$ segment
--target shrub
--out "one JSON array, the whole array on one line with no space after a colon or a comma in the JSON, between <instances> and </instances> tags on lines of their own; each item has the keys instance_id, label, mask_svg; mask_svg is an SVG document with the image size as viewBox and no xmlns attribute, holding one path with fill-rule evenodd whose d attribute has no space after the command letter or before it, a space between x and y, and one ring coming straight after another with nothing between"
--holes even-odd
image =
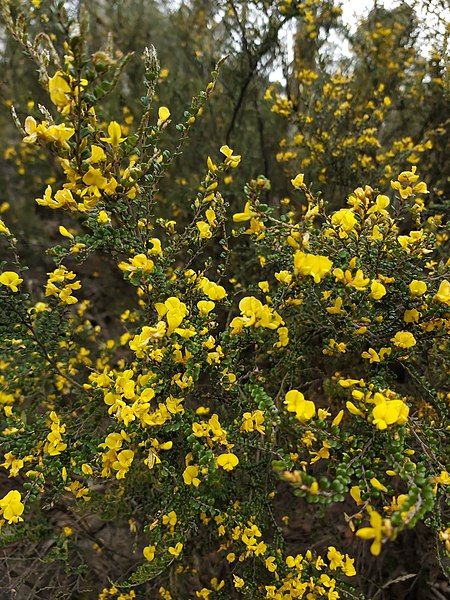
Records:
<instances>
[{"instance_id":1,"label":"shrub","mask_svg":"<svg viewBox=\"0 0 450 600\"><path fill-rule=\"evenodd\" d=\"M4 17L10 32L36 62L52 103L24 119L13 114L26 144L43 149L60 166L60 179L42 190L36 204L61 214L60 241L47 250L55 264L44 283L30 278L7 223L0 221L0 233L9 257L0 263L1 390L3 467L11 478L0 500L3 545L22 548L30 541L50 543L49 559L63 562L70 576L87 586L80 597L242 598L361 598L370 591L366 568L380 555L389 554L388 577L396 571L395 559L388 553L409 531L419 528L436 543L436 562L449 549L445 491L450 475L445 469L448 404L448 313L450 286L443 216L427 208L427 188L415 166L402 172L381 190L359 183L342 208L331 213L300 172L292 181L292 195L269 207L263 198L271 183L262 175L246 184L241 212L232 214L220 190L224 179L246 159L225 144L198 167L200 180L187 223L166 211L160 184L171 185L175 167L216 86L219 64L204 89L194 98L176 124L169 109L154 102L160 67L153 47L143 53L145 71L141 118L135 128L102 119L102 99L113 90L128 59L106 48L89 57L85 47L86 21L59 15L65 38L62 50L46 35L29 38L23 23L3 1ZM97 551L126 553L123 572L111 568L99 583L92 575L83 540L87 524L93 517L117 527L108 547L93 539ZM119 297L122 308L102 324L89 288L107 269L116 273L105 293L112 308ZM165 147L166 129L179 132L174 147Z\"/></svg>"}]
</instances>

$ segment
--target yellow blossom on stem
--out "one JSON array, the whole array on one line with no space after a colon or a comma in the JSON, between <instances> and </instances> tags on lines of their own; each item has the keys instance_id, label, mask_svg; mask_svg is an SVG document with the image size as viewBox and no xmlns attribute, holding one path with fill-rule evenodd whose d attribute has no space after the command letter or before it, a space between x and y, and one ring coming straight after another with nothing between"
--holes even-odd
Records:
<instances>
[{"instance_id":1,"label":"yellow blossom on stem","mask_svg":"<svg viewBox=\"0 0 450 600\"><path fill-rule=\"evenodd\" d=\"M373 409L372 413L373 419L373 423L378 429L383 430L392 425L401 425L405 424L408 418L409 410L408 406L401 400L388 400L382 396L380 400Z\"/></svg>"},{"instance_id":2,"label":"yellow blossom on stem","mask_svg":"<svg viewBox=\"0 0 450 600\"><path fill-rule=\"evenodd\" d=\"M127 138L121 137L122 133L121 127L119 123L115 121L111 121L108 126L108 137L104 137L100 138L100 140L109 144L116 150L120 144Z\"/></svg>"},{"instance_id":3,"label":"yellow blossom on stem","mask_svg":"<svg viewBox=\"0 0 450 600\"><path fill-rule=\"evenodd\" d=\"M180 555L183 549L183 544L180 542L178 542L174 547L170 546L169 545L168 551L170 554L176 558Z\"/></svg>"},{"instance_id":4,"label":"yellow blossom on stem","mask_svg":"<svg viewBox=\"0 0 450 600\"><path fill-rule=\"evenodd\" d=\"M235 213L233 216L233 221L236 222L244 222L249 220L257 216L258 213L255 212L251 210L251 204L249 201L245 203L244 211L240 213Z\"/></svg>"},{"instance_id":5,"label":"yellow blossom on stem","mask_svg":"<svg viewBox=\"0 0 450 600\"><path fill-rule=\"evenodd\" d=\"M446 280L444 280L440 282L439 288L437 292L433 298L447 305L450 305L450 281Z\"/></svg>"},{"instance_id":6,"label":"yellow blossom on stem","mask_svg":"<svg viewBox=\"0 0 450 600\"><path fill-rule=\"evenodd\" d=\"M163 106L160 106L158 110L158 120L157 124L159 128L160 127L170 118L170 111L167 107Z\"/></svg>"},{"instance_id":7,"label":"yellow blossom on stem","mask_svg":"<svg viewBox=\"0 0 450 600\"><path fill-rule=\"evenodd\" d=\"M344 238L348 237L348 235L355 227L357 223L357 220L353 211L350 209L343 208L334 213L331 218L331 222L339 231L339 237Z\"/></svg>"},{"instance_id":8,"label":"yellow blossom on stem","mask_svg":"<svg viewBox=\"0 0 450 600\"><path fill-rule=\"evenodd\" d=\"M378 556L381 551L381 545L383 533L383 521L381 515L377 512L371 508L370 515L370 527L361 528L356 532L356 536L366 540L373 540L370 550L373 556Z\"/></svg>"},{"instance_id":9,"label":"yellow blossom on stem","mask_svg":"<svg viewBox=\"0 0 450 600\"><path fill-rule=\"evenodd\" d=\"M378 300L385 296L387 292L385 286L380 282L376 280L373 280L371 286L371 290L370 294L373 299Z\"/></svg>"},{"instance_id":10,"label":"yellow blossom on stem","mask_svg":"<svg viewBox=\"0 0 450 600\"><path fill-rule=\"evenodd\" d=\"M400 348L407 349L412 347L416 345L416 341L413 335L409 332L403 331L398 331L395 335L391 340L394 344L396 346Z\"/></svg>"},{"instance_id":11,"label":"yellow blossom on stem","mask_svg":"<svg viewBox=\"0 0 450 600\"><path fill-rule=\"evenodd\" d=\"M333 263L328 257L321 255L316 255L302 252L302 251L297 250L294 255L294 263L295 271L301 275L313 277L315 283L320 283L324 276L328 274L331 270Z\"/></svg>"},{"instance_id":12,"label":"yellow blossom on stem","mask_svg":"<svg viewBox=\"0 0 450 600\"><path fill-rule=\"evenodd\" d=\"M18 274L12 271L6 271L0 274L0 284L4 286L9 288L12 292L18 292L18 287L23 281L22 277L21 279Z\"/></svg>"},{"instance_id":13,"label":"yellow blossom on stem","mask_svg":"<svg viewBox=\"0 0 450 600\"><path fill-rule=\"evenodd\" d=\"M21 494L16 490L10 490L4 497L0 499L0 510L4 519L10 524L19 522L24 520L21 516L24 510L24 506L21 500Z\"/></svg>"},{"instance_id":14,"label":"yellow blossom on stem","mask_svg":"<svg viewBox=\"0 0 450 600\"><path fill-rule=\"evenodd\" d=\"M427 285L424 281L416 280L415 279L410 282L409 287L410 292L412 296L417 296L415 297L421 296L425 293L427 289Z\"/></svg>"},{"instance_id":15,"label":"yellow blossom on stem","mask_svg":"<svg viewBox=\"0 0 450 600\"><path fill-rule=\"evenodd\" d=\"M64 77L64 75L61 71L57 71L53 77L49 78L48 86L50 97L53 103L59 108L63 108L70 103L70 99L69 95L71 92L71 88L70 86Z\"/></svg>"},{"instance_id":16,"label":"yellow blossom on stem","mask_svg":"<svg viewBox=\"0 0 450 600\"><path fill-rule=\"evenodd\" d=\"M148 562L152 562L154 560L155 556L156 547L155 545L152 545L144 547L143 552L144 557L145 557Z\"/></svg>"},{"instance_id":17,"label":"yellow blossom on stem","mask_svg":"<svg viewBox=\"0 0 450 600\"><path fill-rule=\"evenodd\" d=\"M227 471L231 471L236 467L239 462L238 458L235 454L231 453L223 453L217 457L217 465Z\"/></svg>"},{"instance_id":18,"label":"yellow blossom on stem","mask_svg":"<svg viewBox=\"0 0 450 600\"><path fill-rule=\"evenodd\" d=\"M295 178L293 179L291 179L291 184L292 184L294 188L299 189L304 185L304 174L297 174Z\"/></svg>"},{"instance_id":19,"label":"yellow blossom on stem","mask_svg":"<svg viewBox=\"0 0 450 600\"><path fill-rule=\"evenodd\" d=\"M196 465L188 465L185 469L183 473L183 479L186 485L192 485L197 488L200 484L200 479L198 478L199 470Z\"/></svg>"},{"instance_id":20,"label":"yellow blossom on stem","mask_svg":"<svg viewBox=\"0 0 450 600\"><path fill-rule=\"evenodd\" d=\"M288 411L295 413L297 419L302 422L305 422L313 418L316 413L315 404L311 401L305 400L304 395L297 390L290 390L285 396L284 404L286 405Z\"/></svg>"},{"instance_id":21,"label":"yellow blossom on stem","mask_svg":"<svg viewBox=\"0 0 450 600\"><path fill-rule=\"evenodd\" d=\"M233 150L226 145L224 145L220 148L220 152L226 157L225 159L225 163L226 165L231 167L232 168L236 168L239 164L241 160L241 156L239 155L233 155Z\"/></svg>"}]
</instances>

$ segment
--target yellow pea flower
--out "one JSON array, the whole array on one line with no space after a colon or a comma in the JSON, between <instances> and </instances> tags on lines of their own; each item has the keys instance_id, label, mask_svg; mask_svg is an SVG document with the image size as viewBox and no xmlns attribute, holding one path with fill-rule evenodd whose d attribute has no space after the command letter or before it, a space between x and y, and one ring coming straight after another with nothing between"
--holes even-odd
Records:
<instances>
[{"instance_id":1,"label":"yellow pea flower","mask_svg":"<svg viewBox=\"0 0 450 600\"><path fill-rule=\"evenodd\" d=\"M311 401L305 400L304 395L297 390L290 390L285 396L284 404L286 405L288 411L295 413L297 419L302 422L305 422L313 418L316 413L315 404Z\"/></svg>"},{"instance_id":2,"label":"yellow pea flower","mask_svg":"<svg viewBox=\"0 0 450 600\"><path fill-rule=\"evenodd\" d=\"M378 429L383 430L392 425L402 425L406 423L409 413L409 407L401 400L388 400L382 397L381 401L374 407L372 413L373 419L373 423Z\"/></svg>"},{"instance_id":3,"label":"yellow pea flower","mask_svg":"<svg viewBox=\"0 0 450 600\"><path fill-rule=\"evenodd\" d=\"M158 110L158 121L157 123L158 127L159 127L165 123L170 117L170 111L167 107L163 106L160 106Z\"/></svg>"},{"instance_id":4,"label":"yellow pea flower","mask_svg":"<svg viewBox=\"0 0 450 600\"><path fill-rule=\"evenodd\" d=\"M148 562L152 562L154 560L155 556L156 547L155 545L152 545L144 547L143 552L144 557L145 557Z\"/></svg>"},{"instance_id":5,"label":"yellow pea flower","mask_svg":"<svg viewBox=\"0 0 450 600\"><path fill-rule=\"evenodd\" d=\"M4 271L0 276L0 284L8 287L11 291L16 292L18 291L18 287L23 281L22 277L21 279L18 274L12 271Z\"/></svg>"},{"instance_id":6,"label":"yellow pea flower","mask_svg":"<svg viewBox=\"0 0 450 600\"><path fill-rule=\"evenodd\" d=\"M291 184L292 184L294 188L299 189L304 185L304 174L297 174L294 179L291 179Z\"/></svg>"},{"instance_id":7,"label":"yellow pea flower","mask_svg":"<svg viewBox=\"0 0 450 600\"><path fill-rule=\"evenodd\" d=\"M74 238L73 234L68 231L64 226L59 226L59 233L63 236L73 240Z\"/></svg>"},{"instance_id":8,"label":"yellow pea flower","mask_svg":"<svg viewBox=\"0 0 450 600\"><path fill-rule=\"evenodd\" d=\"M48 87L51 100L58 108L63 108L70 103L70 99L69 95L71 92L71 87L63 76L64 75L61 71L57 71L54 76L49 79L48 83Z\"/></svg>"},{"instance_id":9,"label":"yellow pea flower","mask_svg":"<svg viewBox=\"0 0 450 600\"><path fill-rule=\"evenodd\" d=\"M199 238L202 239L210 239L212 236L212 232L210 226L207 222L203 221L199 221L195 224L199 231Z\"/></svg>"},{"instance_id":10,"label":"yellow pea flower","mask_svg":"<svg viewBox=\"0 0 450 600\"><path fill-rule=\"evenodd\" d=\"M378 281L377 280L373 280L371 286L371 290L370 294L373 299L378 300L385 296L387 294L386 289L384 285Z\"/></svg>"},{"instance_id":11,"label":"yellow pea flower","mask_svg":"<svg viewBox=\"0 0 450 600\"><path fill-rule=\"evenodd\" d=\"M388 491L387 488L376 478L374 477L370 479L370 481L371 485L376 489L380 491L386 492Z\"/></svg>"},{"instance_id":12,"label":"yellow pea flower","mask_svg":"<svg viewBox=\"0 0 450 600\"><path fill-rule=\"evenodd\" d=\"M239 164L241 160L241 155L235 155L233 154L233 150L226 145L224 145L220 148L220 152L226 157L224 163L228 166L232 168L236 168Z\"/></svg>"},{"instance_id":13,"label":"yellow pea flower","mask_svg":"<svg viewBox=\"0 0 450 600\"><path fill-rule=\"evenodd\" d=\"M235 213L233 216L233 221L238 223L247 221L257 216L258 213L255 212L251 210L251 204L249 201L245 203L244 211L240 213Z\"/></svg>"},{"instance_id":14,"label":"yellow pea flower","mask_svg":"<svg viewBox=\"0 0 450 600\"><path fill-rule=\"evenodd\" d=\"M91 186L95 186L100 189L104 189L108 183L106 178L103 175L100 170L93 167L90 167L88 171L84 175L82 180L86 185Z\"/></svg>"},{"instance_id":15,"label":"yellow pea flower","mask_svg":"<svg viewBox=\"0 0 450 600\"><path fill-rule=\"evenodd\" d=\"M305 276L312 276L315 282L319 284L323 277L328 274L331 270L333 263L328 257L321 255L316 255L307 253L297 250L294 255L294 262L295 272Z\"/></svg>"},{"instance_id":16,"label":"yellow pea flower","mask_svg":"<svg viewBox=\"0 0 450 600\"><path fill-rule=\"evenodd\" d=\"M179 542L173 547L171 545L168 549L168 552L176 558L180 555L183 549L183 544L180 542Z\"/></svg>"},{"instance_id":17,"label":"yellow pea flower","mask_svg":"<svg viewBox=\"0 0 450 600\"><path fill-rule=\"evenodd\" d=\"M409 285L409 289L412 296L421 296L426 292L427 288L427 284L422 281L413 279Z\"/></svg>"},{"instance_id":18,"label":"yellow pea flower","mask_svg":"<svg viewBox=\"0 0 450 600\"><path fill-rule=\"evenodd\" d=\"M450 281L446 280L444 280L440 282L439 288L437 292L434 297L434 299L447 305L450 305Z\"/></svg>"},{"instance_id":19,"label":"yellow pea flower","mask_svg":"<svg viewBox=\"0 0 450 600\"><path fill-rule=\"evenodd\" d=\"M201 301L197 302L197 307L201 316L205 316L211 312L214 308L215 307L215 303L211 301Z\"/></svg>"},{"instance_id":20,"label":"yellow pea flower","mask_svg":"<svg viewBox=\"0 0 450 600\"><path fill-rule=\"evenodd\" d=\"M194 465L188 465L185 469L183 473L183 480L186 485L192 485L197 488L200 484L200 479L198 478L199 470L198 466Z\"/></svg>"},{"instance_id":21,"label":"yellow pea flower","mask_svg":"<svg viewBox=\"0 0 450 600\"><path fill-rule=\"evenodd\" d=\"M0 510L4 519L10 524L19 522L24 520L21 516L24 510L24 506L21 500L21 495L19 491L15 490L10 490L0 501Z\"/></svg>"},{"instance_id":22,"label":"yellow pea flower","mask_svg":"<svg viewBox=\"0 0 450 600\"><path fill-rule=\"evenodd\" d=\"M227 471L231 471L238 465L239 461L238 457L232 453L223 453L217 457L217 465Z\"/></svg>"},{"instance_id":23,"label":"yellow pea flower","mask_svg":"<svg viewBox=\"0 0 450 600\"><path fill-rule=\"evenodd\" d=\"M126 140L126 137L121 137L122 133L121 127L119 123L115 121L111 121L108 126L108 137L99 138L100 140L109 144L116 150L122 142Z\"/></svg>"},{"instance_id":24,"label":"yellow pea flower","mask_svg":"<svg viewBox=\"0 0 450 600\"><path fill-rule=\"evenodd\" d=\"M372 509L370 516L370 527L366 527L361 529L356 532L356 536L366 540L374 539L370 549L372 555L377 556L380 554L381 550L382 535L383 521L381 515Z\"/></svg>"},{"instance_id":25,"label":"yellow pea flower","mask_svg":"<svg viewBox=\"0 0 450 600\"><path fill-rule=\"evenodd\" d=\"M416 345L416 341L414 337L411 333L404 331L398 331L395 335L391 340L394 344L396 346L400 348L407 349L412 347Z\"/></svg>"},{"instance_id":26,"label":"yellow pea flower","mask_svg":"<svg viewBox=\"0 0 450 600\"><path fill-rule=\"evenodd\" d=\"M357 220L354 213L351 209L344 208L337 211L333 214L331 218L331 222L339 231L339 237L344 238L348 237L348 233L352 231L355 227L357 223Z\"/></svg>"}]
</instances>

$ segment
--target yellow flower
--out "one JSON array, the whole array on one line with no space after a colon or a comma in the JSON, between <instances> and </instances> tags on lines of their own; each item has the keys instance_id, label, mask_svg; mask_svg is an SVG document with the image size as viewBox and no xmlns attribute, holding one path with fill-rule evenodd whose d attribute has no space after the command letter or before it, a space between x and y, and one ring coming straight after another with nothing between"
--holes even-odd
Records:
<instances>
[{"instance_id":1,"label":"yellow flower","mask_svg":"<svg viewBox=\"0 0 450 600\"><path fill-rule=\"evenodd\" d=\"M116 476L117 479L123 479L128 471L133 461L134 457L134 453L131 449L123 450L117 454L117 459L112 465L113 469L117 471Z\"/></svg>"},{"instance_id":2,"label":"yellow flower","mask_svg":"<svg viewBox=\"0 0 450 600\"><path fill-rule=\"evenodd\" d=\"M185 468L183 475L183 479L186 485L192 485L197 488L200 484L200 479L198 479L199 470L196 465L190 465Z\"/></svg>"},{"instance_id":3,"label":"yellow flower","mask_svg":"<svg viewBox=\"0 0 450 600\"><path fill-rule=\"evenodd\" d=\"M97 222L102 225L110 224L111 220L107 212L103 210L101 210L98 215L97 218Z\"/></svg>"},{"instance_id":4,"label":"yellow flower","mask_svg":"<svg viewBox=\"0 0 450 600\"><path fill-rule=\"evenodd\" d=\"M298 250L294 255L294 263L295 271L305 276L309 275L314 278L315 283L320 283L323 277L329 273L332 267L333 263L328 257L321 255L308 254Z\"/></svg>"},{"instance_id":5,"label":"yellow flower","mask_svg":"<svg viewBox=\"0 0 450 600\"><path fill-rule=\"evenodd\" d=\"M106 178L103 175L100 170L95 168L91 166L87 172L84 175L82 181L88 186L95 186L100 189L104 189L108 183Z\"/></svg>"},{"instance_id":6,"label":"yellow flower","mask_svg":"<svg viewBox=\"0 0 450 600\"><path fill-rule=\"evenodd\" d=\"M18 291L18 287L23 281L22 277L21 279L18 274L12 271L4 271L0 276L0 284L8 287L11 291L16 292Z\"/></svg>"},{"instance_id":7,"label":"yellow flower","mask_svg":"<svg viewBox=\"0 0 450 600\"><path fill-rule=\"evenodd\" d=\"M446 471L442 470L440 474L440 475L437 476L433 478L434 483L442 485L450 485L450 474Z\"/></svg>"},{"instance_id":8,"label":"yellow flower","mask_svg":"<svg viewBox=\"0 0 450 600\"><path fill-rule=\"evenodd\" d=\"M268 571L270 572L274 572L277 570L277 566L275 562L275 557L273 556L269 556L265 561L265 565Z\"/></svg>"},{"instance_id":9,"label":"yellow flower","mask_svg":"<svg viewBox=\"0 0 450 600\"><path fill-rule=\"evenodd\" d=\"M220 152L226 157L224 163L225 161L225 165L229 166L232 168L236 168L239 164L241 160L241 156L239 155L233 155L233 150L226 145L224 145L220 148Z\"/></svg>"},{"instance_id":10,"label":"yellow flower","mask_svg":"<svg viewBox=\"0 0 450 600\"><path fill-rule=\"evenodd\" d=\"M180 555L183 549L183 544L180 542L179 542L173 547L170 546L168 549L169 553L175 557L176 559Z\"/></svg>"},{"instance_id":11,"label":"yellow flower","mask_svg":"<svg viewBox=\"0 0 450 600\"><path fill-rule=\"evenodd\" d=\"M275 278L281 283L288 285L291 283L292 279L292 275L289 271L285 270L278 272L275 273Z\"/></svg>"},{"instance_id":12,"label":"yellow flower","mask_svg":"<svg viewBox=\"0 0 450 600\"><path fill-rule=\"evenodd\" d=\"M243 422L241 427L241 431L250 432L257 431L262 434L266 433L265 432L264 421L264 414L262 410L257 410L251 413L249 412L244 412L242 418Z\"/></svg>"},{"instance_id":13,"label":"yellow flower","mask_svg":"<svg viewBox=\"0 0 450 600\"><path fill-rule=\"evenodd\" d=\"M102 147L101 147L97 145L92 145L91 148L91 154L90 158L88 158L86 162L95 164L96 163L105 161L107 157Z\"/></svg>"},{"instance_id":14,"label":"yellow flower","mask_svg":"<svg viewBox=\"0 0 450 600\"><path fill-rule=\"evenodd\" d=\"M362 411L358 409L354 403L350 401L347 401L346 403L346 407L349 412L354 415L359 416L363 416L363 415Z\"/></svg>"},{"instance_id":15,"label":"yellow flower","mask_svg":"<svg viewBox=\"0 0 450 600\"><path fill-rule=\"evenodd\" d=\"M386 293L386 289L384 285L378 281L374 280L371 285L371 292L370 294L373 299L378 300L382 298Z\"/></svg>"},{"instance_id":16,"label":"yellow flower","mask_svg":"<svg viewBox=\"0 0 450 600\"><path fill-rule=\"evenodd\" d=\"M143 554L147 561L149 562L153 561L155 556L156 546L152 545L148 546L145 546L143 550Z\"/></svg>"},{"instance_id":17,"label":"yellow flower","mask_svg":"<svg viewBox=\"0 0 450 600\"><path fill-rule=\"evenodd\" d=\"M204 276L199 282L199 287L202 291L209 299L213 301L217 301L221 300L227 296L227 293L223 286L217 284L209 280Z\"/></svg>"},{"instance_id":18,"label":"yellow flower","mask_svg":"<svg viewBox=\"0 0 450 600\"><path fill-rule=\"evenodd\" d=\"M231 471L236 467L239 462L238 458L235 454L231 453L223 453L217 457L217 465L227 471Z\"/></svg>"},{"instance_id":19,"label":"yellow flower","mask_svg":"<svg viewBox=\"0 0 450 600\"><path fill-rule=\"evenodd\" d=\"M373 419L373 423L378 429L383 430L392 425L402 425L406 423L409 413L409 407L401 400L388 400L382 396L381 399L373 409L372 413Z\"/></svg>"},{"instance_id":20,"label":"yellow flower","mask_svg":"<svg viewBox=\"0 0 450 600\"><path fill-rule=\"evenodd\" d=\"M11 235L11 233L10 231L3 221L0 218L0 234Z\"/></svg>"},{"instance_id":21,"label":"yellow flower","mask_svg":"<svg viewBox=\"0 0 450 600\"><path fill-rule=\"evenodd\" d=\"M334 547L330 546L328 549L327 558L329 562L329 566L330 570L336 570L337 568L341 568L344 564L343 560L344 558L342 554Z\"/></svg>"},{"instance_id":22,"label":"yellow flower","mask_svg":"<svg viewBox=\"0 0 450 600\"><path fill-rule=\"evenodd\" d=\"M68 231L64 226L59 226L59 233L63 236L73 240L74 238L73 234Z\"/></svg>"},{"instance_id":23,"label":"yellow flower","mask_svg":"<svg viewBox=\"0 0 450 600\"><path fill-rule=\"evenodd\" d=\"M375 204L371 207L369 209L367 213L368 214L376 213L387 214L387 211L385 210L390 203L390 198L384 195L378 195L375 200Z\"/></svg>"},{"instance_id":24,"label":"yellow flower","mask_svg":"<svg viewBox=\"0 0 450 600\"><path fill-rule=\"evenodd\" d=\"M291 179L291 184L292 184L294 188L299 189L304 185L304 174L297 174L295 178L293 179Z\"/></svg>"},{"instance_id":25,"label":"yellow flower","mask_svg":"<svg viewBox=\"0 0 450 600\"><path fill-rule=\"evenodd\" d=\"M366 527L361 529L356 532L356 536L367 540L374 539L370 549L372 555L377 556L381 553L382 529L382 519L381 515L372 509L370 516L370 523L371 527Z\"/></svg>"},{"instance_id":26,"label":"yellow flower","mask_svg":"<svg viewBox=\"0 0 450 600\"><path fill-rule=\"evenodd\" d=\"M407 323L417 322L419 320L420 314L416 309L412 309L408 310L408 309L404 311L403 320Z\"/></svg>"},{"instance_id":27,"label":"yellow flower","mask_svg":"<svg viewBox=\"0 0 450 600\"><path fill-rule=\"evenodd\" d=\"M348 233L352 231L357 223L357 220L353 211L349 209L344 208L339 210L332 215L331 220L332 224L339 229L339 237L342 238L348 237Z\"/></svg>"},{"instance_id":28,"label":"yellow flower","mask_svg":"<svg viewBox=\"0 0 450 600\"><path fill-rule=\"evenodd\" d=\"M163 106L160 106L158 110L158 120L157 124L159 128L162 125L169 119L170 115L170 111L167 107Z\"/></svg>"},{"instance_id":29,"label":"yellow flower","mask_svg":"<svg viewBox=\"0 0 450 600\"><path fill-rule=\"evenodd\" d=\"M376 478L374 477L370 479L370 481L371 485L376 489L380 491L386 492L388 491L387 488Z\"/></svg>"},{"instance_id":30,"label":"yellow flower","mask_svg":"<svg viewBox=\"0 0 450 600\"><path fill-rule=\"evenodd\" d=\"M352 498L358 506L360 506L364 505L364 501L362 501L361 496L361 491L359 487L355 485L350 488L350 494Z\"/></svg>"},{"instance_id":31,"label":"yellow flower","mask_svg":"<svg viewBox=\"0 0 450 600\"><path fill-rule=\"evenodd\" d=\"M234 586L236 589L240 589L241 588L245 585L245 581L237 575L233 574L233 580Z\"/></svg>"},{"instance_id":32,"label":"yellow flower","mask_svg":"<svg viewBox=\"0 0 450 600\"><path fill-rule=\"evenodd\" d=\"M302 422L305 422L311 419L315 415L316 411L314 403L305 399L303 394L297 390L290 390L285 396L284 404L287 406L287 411L295 413L297 419Z\"/></svg>"},{"instance_id":33,"label":"yellow flower","mask_svg":"<svg viewBox=\"0 0 450 600\"><path fill-rule=\"evenodd\" d=\"M120 124L115 121L111 121L108 126L108 137L99 138L100 140L109 144L116 150L121 142L122 143L126 138L121 137L122 133Z\"/></svg>"},{"instance_id":34,"label":"yellow flower","mask_svg":"<svg viewBox=\"0 0 450 600\"><path fill-rule=\"evenodd\" d=\"M414 337L411 333L404 331L398 331L395 335L391 340L396 347L407 349L412 347L416 345L416 341Z\"/></svg>"},{"instance_id":35,"label":"yellow flower","mask_svg":"<svg viewBox=\"0 0 450 600\"><path fill-rule=\"evenodd\" d=\"M2 516L9 524L18 522L24 520L21 516L24 510L24 506L21 500L21 494L16 490L10 490L0 501L0 511L2 511Z\"/></svg>"},{"instance_id":36,"label":"yellow flower","mask_svg":"<svg viewBox=\"0 0 450 600\"><path fill-rule=\"evenodd\" d=\"M155 307L160 318L165 316L168 325L167 334L169 335L176 329L177 329L188 313L187 305L183 303L176 297L170 297L163 303L156 303Z\"/></svg>"},{"instance_id":37,"label":"yellow flower","mask_svg":"<svg viewBox=\"0 0 450 600\"><path fill-rule=\"evenodd\" d=\"M344 563L341 568L341 569L346 576L351 577L355 575L356 575L356 570L354 566L354 559L350 558L346 553Z\"/></svg>"},{"instance_id":38,"label":"yellow flower","mask_svg":"<svg viewBox=\"0 0 450 600\"><path fill-rule=\"evenodd\" d=\"M123 261L119 263L119 267L122 271L133 272L139 270L145 273L151 273L154 267L154 263L152 259L148 258L145 254L137 254L128 263Z\"/></svg>"},{"instance_id":39,"label":"yellow flower","mask_svg":"<svg viewBox=\"0 0 450 600\"><path fill-rule=\"evenodd\" d=\"M251 204L249 201L245 203L244 211L240 213L235 213L233 216L233 221L236 222L244 222L249 220L257 216L258 213L255 212L251 210Z\"/></svg>"},{"instance_id":40,"label":"yellow flower","mask_svg":"<svg viewBox=\"0 0 450 600\"><path fill-rule=\"evenodd\" d=\"M178 520L175 511L170 511L167 515L163 515L162 522L163 520L163 524L169 526L172 530L175 526Z\"/></svg>"},{"instance_id":41,"label":"yellow flower","mask_svg":"<svg viewBox=\"0 0 450 600\"><path fill-rule=\"evenodd\" d=\"M412 296L421 296L426 292L427 288L427 284L422 281L413 279L409 285L409 289Z\"/></svg>"},{"instance_id":42,"label":"yellow flower","mask_svg":"<svg viewBox=\"0 0 450 600\"><path fill-rule=\"evenodd\" d=\"M197 307L201 316L205 316L209 314L214 308L215 307L215 303L211 301L206 301L202 300L202 301L197 302Z\"/></svg>"},{"instance_id":43,"label":"yellow flower","mask_svg":"<svg viewBox=\"0 0 450 600\"><path fill-rule=\"evenodd\" d=\"M333 420L332 422L332 426L339 426L339 425L341 422L344 415L344 411L342 410L339 411L339 412Z\"/></svg>"},{"instance_id":44,"label":"yellow flower","mask_svg":"<svg viewBox=\"0 0 450 600\"><path fill-rule=\"evenodd\" d=\"M68 83L63 76L63 72L57 71L53 77L49 79L48 83L48 87L51 100L58 108L63 108L70 103L70 97L67 95L71 93L71 89Z\"/></svg>"},{"instance_id":45,"label":"yellow flower","mask_svg":"<svg viewBox=\"0 0 450 600\"><path fill-rule=\"evenodd\" d=\"M448 280L444 280L440 282L439 288L436 294L435 293L434 299L435 299L447 305L450 305L450 283Z\"/></svg>"},{"instance_id":46,"label":"yellow flower","mask_svg":"<svg viewBox=\"0 0 450 600\"><path fill-rule=\"evenodd\" d=\"M199 221L195 224L199 231L199 238L202 239L210 239L212 236L212 232L210 226L207 222L203 221Z\"/></svg>"}]
</instances>

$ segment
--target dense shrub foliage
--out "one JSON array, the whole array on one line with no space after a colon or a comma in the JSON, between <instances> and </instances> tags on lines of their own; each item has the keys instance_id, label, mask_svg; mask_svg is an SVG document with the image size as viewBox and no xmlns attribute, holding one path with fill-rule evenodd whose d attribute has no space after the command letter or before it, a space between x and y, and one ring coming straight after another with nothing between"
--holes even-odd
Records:
<instances>
[{"instance_id":1,"label":"dense shrub foliage","mask_svg":"<svg viewBox=\"0 0 450 600\"><path fill-rule=\"evenodd\" d=\"M220 60L183 111L161 101L159 87L167 79L152 45L141 52L141 91L121 99L118 91L132 56L115 50L111 40L93 50L87 10L66 13L62 4L0 2L7 33L34 62L46 97L11 113L22 139L5 149L5 161L13 161L29 204L34 201L46 226L32 236L39 254L31 251L9 220L7 203L2 204L0 272L1 542L9 572L3 584L23 598L267 598L280 599L416 597L433 589L443 597L450 551L448 446L450 265L443 189L446 173L437 173L438 117L420 132L398 130L397 102L428 107L430 96L444 92L444 78L429 76L439 59L418 59L415 47L404 43L409 13L388 25L360 30L360 58L381 63L387 80L371 80L362 96L358 94L359 71L324 70L300 50L287 87L267 82L264 102L274 131L289 123L270 163L278 170L273 181L254 172L236 192L229 192L241 169L252 171L243 147L225 135L201 144L200 132L230 66ZM297 46L317 40L320 27L330 28L340 13L330 2L282 2L266 6L267 28L248 50L249 69L256 70L253 55L288 20L298 20ZM51 575L42 586L26 560L45 560L39 569ZM238 4L230 3L228 15L242 17ZM23 567L8 565L12 557L25 561ZM400 555L408 546L417 556Z\"/></svg>"}]
</instances>

